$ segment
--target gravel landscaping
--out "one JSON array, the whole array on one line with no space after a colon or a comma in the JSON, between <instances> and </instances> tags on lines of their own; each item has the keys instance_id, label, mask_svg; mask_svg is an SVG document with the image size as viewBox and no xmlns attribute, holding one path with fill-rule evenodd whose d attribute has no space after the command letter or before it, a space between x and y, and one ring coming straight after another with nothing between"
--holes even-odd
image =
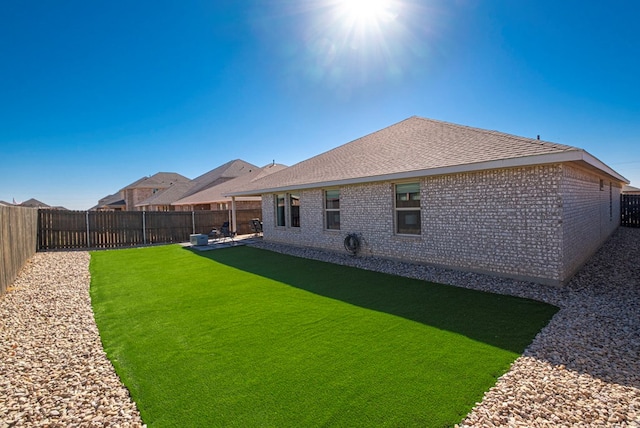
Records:
<instances>
[{"instance_id":1,"label":"gravel landscaping","mask_svg":"<svg viewBox=\"0 0 640 428\"><path fill-rule=\"evenodd\" d=\"M129 397L128 391L121 383L104 352L93 316L89 294L89 254L85 252L37 253L25 266L7 294L0 298L0 427L143 427L136 407Z\"/></svg>"},{"instance_id":2,"label":"gravel landscaping","mask_svg":"<svg viewBox=\"0 0 640 428\"><path fill-rule=\"evenodd\" d=\"M305 249L254 241L251 245L294 255L465 287L535 299L557 305L561 309L512 367L484 397L462 423L463 427L520 426L587 426L640 427L640 229L620 228L565 288L548 287L525 282L372 258L352 257L344 254ZM8 293L0 299L0 427L45 426L49 427L90 426L143 427L136 407L105 356L93 318L88 291L90 278L88 271L89 255L85 252L37 253L26 265Z\"/></svg>"}]
</instances>

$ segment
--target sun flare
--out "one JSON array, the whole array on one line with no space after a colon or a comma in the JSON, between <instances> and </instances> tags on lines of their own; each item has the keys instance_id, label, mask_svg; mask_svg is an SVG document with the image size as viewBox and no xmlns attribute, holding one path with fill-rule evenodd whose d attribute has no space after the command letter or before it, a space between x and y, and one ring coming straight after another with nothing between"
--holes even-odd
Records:
<instances>
[{"instance_id":1,"label":"sun flare","mask_svg":"<svg viewBox=\"0 0 640 428\"><path fill-rule=\"evenodd\" d=\"M346 17L353 22L358 22L364 24L372 24L391 19L393 16L390 10L392 4L392 0L341 0L339 7Z\"/></svg>"},{"instance_id":2,"label":"sun flare","mask_svg":"<svg viewBox=\"0 0 640 428\"><path fill-rule=\"evenodd\" d=\"M419 70L414 64L417 56L422 61L421 55L425 48L425 39L417 36L427 28L430 20L424 17L425 8L422 3L411 0L314 0L307 2L291 2L299 5L304 18L299 39L299 46L292 46L291 55L301 60L296 64L295 74L301 72L306 79L331 89L342 99L348 99L363 88L389 82L399 82Z\"/></svg>"}]
</instances>

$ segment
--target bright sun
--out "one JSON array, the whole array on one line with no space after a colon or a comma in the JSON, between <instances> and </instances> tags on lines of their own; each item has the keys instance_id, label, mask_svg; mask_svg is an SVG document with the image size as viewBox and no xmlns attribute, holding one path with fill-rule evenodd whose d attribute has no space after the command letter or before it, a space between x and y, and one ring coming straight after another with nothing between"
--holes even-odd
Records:
<instances>
[{"instance_id":1,"label":"bright sun","mask_svg":"<svg viewBox=\"0 0 640 428\"><path fill-rule=\"evenodd\" d=\"M373 24L392 19L392 14L390 11L392 0L341 0L339 6L343 14L347 16L349 20L363 24Z\"/></svg>"}]
</instances>

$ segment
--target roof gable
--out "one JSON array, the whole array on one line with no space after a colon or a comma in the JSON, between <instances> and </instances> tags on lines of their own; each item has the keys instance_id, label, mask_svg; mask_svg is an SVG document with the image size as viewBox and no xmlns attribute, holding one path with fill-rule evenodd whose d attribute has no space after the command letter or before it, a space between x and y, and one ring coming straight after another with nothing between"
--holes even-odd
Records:
<instances>
[{"instance_id":1,"label":"roof gable","mask_svg":"<svg viewBox=\"0 0 640 428\"><path fill-rule=\"evenodd\" d=\"M137 206L158 206L171 205L172 202L182 197L193 185L190 181L186 183L175 183L163 190L157 192L148 198L135 205Z\"/></svg>"},{"instance_id":2,"label":"roof gable","mask_svg":"<svg viewBox=\"0 0 640 428\"><path fill-rule=\"evenodd\" d=\"M227 201L231 198L226 195L229 193L242 188L255 181L282 170L286 168L285 165L273 163L261 168L256 168L242 175L188 196L176 201L173 205L192 205L209 203L213 203L221 201Z\"/></svg>"},{"instance_id":3,"label":"roof gable","mask_svg":"<svg viewBox=\"0 0 640 428\"><path fill-rule=\"evenodd\" d=\"M178 173L168 172L159 172L151 176L141 178L126 186L120 190L139 188L166 188L174 183L187 182L192 181Z\"/></svg>"},{"instance_id":4,"label":"roof gable","mask_svg":"<svg viewBox=\"0 0 640 428\"><path fill-rule=\"evenodd\" d=\"M236 159L228 162L187 182L177 182L154 194L145 200L140 202L135 206L163 206L170 205L178 200L201 191L249 173L260 168L254 165L240 159Z\"/></svg>"},{"instance_id":5,"label":"roof gable","mask_svg":"<svg viewBox=\"0 0 640 428\"><path fill-rule=\"evenodd\" d=\"M256 166L240 159L236 159L228 162L204 174L195 178L192 186L187 193L182 196L187 196L216 185L233 178L241 176L253 170L260 169Z\"/></svg>"},{"instance_id":6,"label":"roof gable","mask_svg":"<svg viewBox=\"0 0 640 428\"><path fill-rule=\"evenodd\" d=\"M41 208L50 208L50 206L34 198L32 198L25 201L18 205L24 207Z\"/></svg>"},{"instance_id":7,"label":"roof gable","mask_svg":"<svg viewBox=\"0 0 640 428\"><path fill-rule=\"evenodd\" d=\"M124 201L120 193L116 193L116 194L109 195L102 198L98 201L98 205L96 206L106 206L114 204L124 204Z\"/></svg>"}]
</instances>

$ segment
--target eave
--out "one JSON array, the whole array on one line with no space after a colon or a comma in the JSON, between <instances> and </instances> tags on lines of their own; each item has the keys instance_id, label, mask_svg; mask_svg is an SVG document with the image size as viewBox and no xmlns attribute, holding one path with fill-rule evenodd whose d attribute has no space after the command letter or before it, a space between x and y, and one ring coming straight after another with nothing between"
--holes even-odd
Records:
<instances>
[{"instance_id":1,"label":"eave","mask_svg":"<svg viewBox=\"0 0 640 428\"><path fill-rule=\"evenodd\" d=\"M600 171L613 179L622 183L629 184L629 180L619 174L595 157L582 149L578 149L557 153L513 158L441 167L417 170L373 176L359 177L340 180L331 180L319 182L306 183L234 192L230 192L224 196L258 196L263 194L302 190L324 187L332 187L386 181L397 181L415 178L442 175L482 171L487 170L572 162L577 162Z\"/></svg>"}]
</instances>

